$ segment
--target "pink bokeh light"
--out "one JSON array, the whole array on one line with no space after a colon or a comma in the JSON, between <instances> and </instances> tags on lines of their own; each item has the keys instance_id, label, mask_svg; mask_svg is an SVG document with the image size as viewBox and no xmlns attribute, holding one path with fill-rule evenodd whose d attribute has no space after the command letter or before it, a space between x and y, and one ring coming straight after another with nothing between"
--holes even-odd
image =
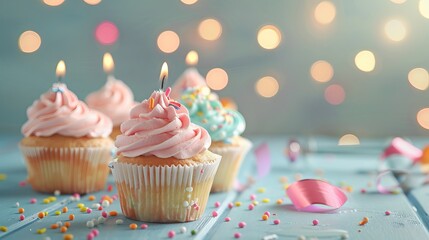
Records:
<instances>
[{"instance_id":1,"label":"pink bokeh light","mask_svg":"<svg viewBox=\"0 0 429 240\"><path fill-rule=\"evenodd\" d=\"M101 44L104 45L113 45L117 40L119 36L119 31L116 25L113 23L109 21L104 21L98 25L97 26L94 33L96 41Z\"/></svg>"},{"instance_id":2,"label":"pink bokeh light","mask_svg":"<svg viewBox=\"0 0 429 240\"><path fill-rule=\"evenodd\" d=\"M342 103L345 99L345 92L342 86L341 86L337 84L333 84L333 85L328 86L325 91L325 98L327 102L333 105L338 105Z\"/></svg>"}]
</instances>

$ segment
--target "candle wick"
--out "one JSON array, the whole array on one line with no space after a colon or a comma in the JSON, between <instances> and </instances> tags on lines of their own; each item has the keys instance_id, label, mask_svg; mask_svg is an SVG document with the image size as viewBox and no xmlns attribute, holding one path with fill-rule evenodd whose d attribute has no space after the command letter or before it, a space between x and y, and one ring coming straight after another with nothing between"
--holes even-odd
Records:
<instances>
[{"instance_id":1,"label":"candle wick","mask_svg":"<svg viewBox=\"0 0 429 240\"><path fill-rule=\"evenodd\" d=\"M58 83L62 83L62 77L60 75L58 78Z\"/></svg>"},{"instance_id":2,"label":"candle wick","mask_svg":"<svg viewBox=\"0 0 429 240\"><path fill-rule=\"evenodd\" d=\"M166 77L164 75L161 82L161 90L163 90L164 86L164 82Z\"/></svg>"}]
</instances>

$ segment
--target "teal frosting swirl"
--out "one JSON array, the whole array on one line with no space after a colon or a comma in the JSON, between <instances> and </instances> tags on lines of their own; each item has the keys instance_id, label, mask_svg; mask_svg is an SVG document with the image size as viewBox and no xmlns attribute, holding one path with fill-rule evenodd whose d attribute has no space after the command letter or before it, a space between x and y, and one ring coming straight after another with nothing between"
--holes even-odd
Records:
<instances>
[{"instance_id":1,"label":"teal frosting swirl","mask_svg":"<svg viewBox=\"0 0 429 240\"><path fill-rule=\"evenodd\" d=\"M209 133L213 141L219 141L230 142L232 137L240 135L245 129L245 121L243 116L235 110L223 108L221 103L215 95L211 93L208 87L198 88L186 89L182 94L180 102L188 108L190 117L192 122L205 128Z\"/></svg>"}]
</instances>

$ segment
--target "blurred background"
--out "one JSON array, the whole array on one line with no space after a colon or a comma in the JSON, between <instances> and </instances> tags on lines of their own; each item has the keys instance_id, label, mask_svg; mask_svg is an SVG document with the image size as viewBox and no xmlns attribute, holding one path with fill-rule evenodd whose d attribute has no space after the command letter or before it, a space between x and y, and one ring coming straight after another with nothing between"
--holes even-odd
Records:
<instances>
[{"instance_id":1,"label":"blurred background","mask_svg":"<svg viewBox=\"0 0 429 240\"><path fill-rule=\"evenodd\" d=\"M107 79L102 67L102 55L110 51L115 61L115 76L131 87L138 102L145 99L161 85L158 79L162 62L167 61L169 65L168 87L188 68L185 59L190 50L193 57L198 56L196 67L219 97L231 97L247 120L246 135L269 134L351 136L362 137L407 136L428 136L429 122L428 72L429 66L429 0L292 1L206 0L117 1L109 0L38 0L34 1L4 0L0 3L0 130L18 132L26 119L26 108L56 81L55 70L58 61L63 59L68 67L64 82L83 100L89 93L102 87Z\"/></svg>"}]
</instances>

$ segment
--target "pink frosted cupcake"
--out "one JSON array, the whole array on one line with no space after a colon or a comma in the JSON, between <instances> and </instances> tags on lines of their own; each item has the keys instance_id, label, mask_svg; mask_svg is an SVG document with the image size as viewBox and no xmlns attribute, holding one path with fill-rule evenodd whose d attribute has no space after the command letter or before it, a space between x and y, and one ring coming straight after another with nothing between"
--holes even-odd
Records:
<instances>
[{"instance_id":1,"label":"pink frosted cupcake","mask_svg":"<svg viewBox=\"0 0 429 240\"><path fill-rule=\"evenodd\" d=\"M211 143L210 137L205 129L191 123L187 109L168 97L169 88L166 95L162 90L153 92L149 100L145 100L131 110L130 118L121 125L122 134L117 137L115 144L118 149L118 158L112 162L112 172L117 185L121 207L125 216L132 219L151 222L182 222L193 221L199 218L205 210L209 194L221 157L207 150Z\"/></svg>"},{"instance_id":2,"label":"pink frosted cupcake","mask_svg":"<svg viewBox=\"0 0 429 240\"><path fill-rule=\"evenodd\" d=\"M58 83L53 85L52 89L45 93L28 108L27 112L28 120L22 127L22 133L26 136L20 143L20 148L25 158L28 172L28 181L36 191L51 193L58 189L61 193L86 193L101 190L105 187L108 173L108 164L111 159L111 150L114 142L108 137L111 132L112 126L111 120L102 113L88 108L86 104L78 100L75 94L69 90L65 84Z\"/></svg>"},{"instance_id":3,"label":"pink frosted cupcake","mask_svg":"<svg viewBox=\"0 0 429 240\"><path fill-rule=\"evenodd\" d=\"M89 107L97 110L105 114L112 120L113 124L113 129L110 138L115 139L120 133L120 124L125 121L129 119L129 115L130 109L139 103L134 101L134 97L132 92L130 89L123 81L115 79L114 77L110 75L105 85L99 90L88 95L86 101Z\"/></svg>"},{"instance_id":4,"label":"pink frosted cupcake","mask_svg":"<svg viewBox=\"0 0 429 240\"><path fill-rule=\"evenodd\" d=\"M190 88L197 88L202 87L207 85L205 80L203 76L201 76L201 75L196 68L189 68L176 80L171 92L170 97L173 99L180 99L184 91Z\"/></svg>"}]
</instances>

